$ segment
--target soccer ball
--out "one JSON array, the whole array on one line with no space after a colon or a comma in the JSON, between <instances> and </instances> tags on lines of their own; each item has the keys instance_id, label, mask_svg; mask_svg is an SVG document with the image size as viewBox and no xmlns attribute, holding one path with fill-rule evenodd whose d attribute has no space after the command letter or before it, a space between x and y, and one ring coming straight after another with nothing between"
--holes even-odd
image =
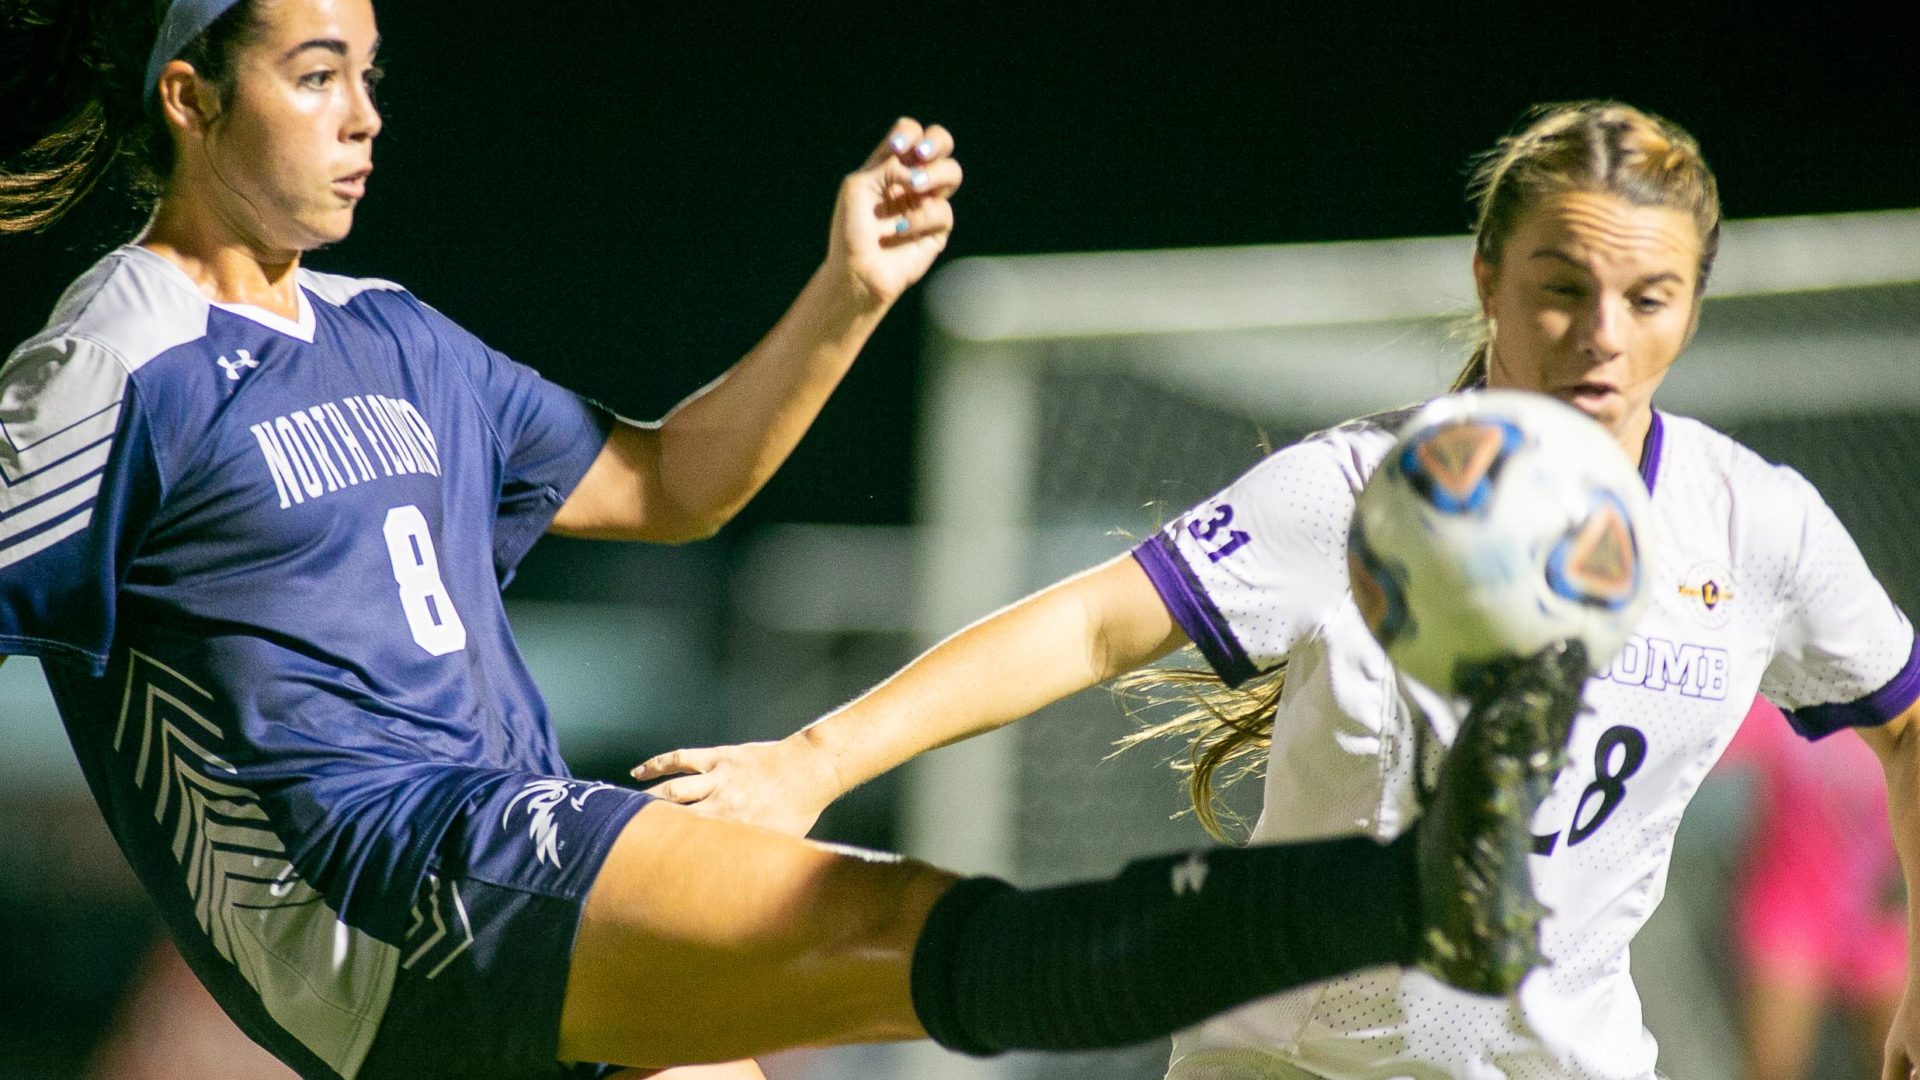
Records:
<instances>
[{"instance_id":1,"label":"soccer ball","mask_svg":"<svg viewBox=\"0 0 1920 1080\"><path fill-rule=\"evenodd\" d=\"M1490 660L1531 654L1558 640L1580 640L1595 673L1605 669L1646 607L1648 492L1636 469L1604 427L1573 408L1541 394L1494 390L1448 395L1421 407L1400 430L1398 441L1359 495L1347 546L1353 595L1369 628L1401 671L1438 691L1459 693Z\"/></svg>"}]
</instances>

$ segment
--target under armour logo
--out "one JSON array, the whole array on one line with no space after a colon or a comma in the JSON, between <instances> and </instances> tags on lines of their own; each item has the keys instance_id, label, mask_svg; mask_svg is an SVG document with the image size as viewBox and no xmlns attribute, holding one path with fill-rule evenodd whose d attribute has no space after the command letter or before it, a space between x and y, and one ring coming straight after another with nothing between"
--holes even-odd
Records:
<instances>
[{"instance_id":1,"label":"under armour logo","mask_svg":"<svg viewBox=\"0 0 1920 1080\"><path fill-rule=\"evenodd\" d=\"M1197 852L1172 868L1171 881L1173 891L1177 896L1200 892L1210 871L1203 854Z\"/></svg>"},{"instance_id":2,"label":"under armour logo","mask_svg":"<svg viewBox=\"0 0 1920 1080\"><path fill-rule=\"evenodd\" d=\"M223 355L216 361L225 371L227 378L231 381L238 381L241 377L240 368L259 368L259 362L252 357L247 349L235 350L240 359L236 362L230 361Z\"/></svg>"}]
</instances>

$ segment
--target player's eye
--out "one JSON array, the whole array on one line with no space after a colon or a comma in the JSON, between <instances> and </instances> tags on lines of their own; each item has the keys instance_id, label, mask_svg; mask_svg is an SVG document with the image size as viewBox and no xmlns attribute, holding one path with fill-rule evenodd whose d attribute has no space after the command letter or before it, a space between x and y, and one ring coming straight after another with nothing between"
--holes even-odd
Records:
<instances>
[{"instance_id":1,"label":"player's eye","mask_svg":"<svg viewBox=\"0 0 1920 1080\"><path fill-rule=\"evenodd\" d=\"M387 75L383 67L372 66L367 69L363 76L363 81L369 93L374 92Z\"/></svg>"},{"instance_id":2,"label":"player's eye","mask_svg":"<svg viewBox=\"0 0 1920 1080\"><path fill-rule=\"evenodd\" d=\"M1549 282L1543 286L1544 291L1555 296L1569 298L1577 298L1582 295L1582 289L1578 286L1570 283L1560 282Z\"/></svg>"},{"instance_id":3,"label":"player's eye","mask_svg":"<svg viewBox=\"0 0 1920 1080\"><path fill-rule=\"evenodd\" d=\"M299 81L301 86L311 89L325 89L333 80L334 72L330 69L322 69L302 75Z\"/></svg>"},{"instance_id":4,"label":"player's eye","mask_svg":"<svg viewBox=\"0 0 1920 1080\"><path fill-rule=\"evenodd\" d=\"M1669 306L1669 302L1664 298L1651 296L1642 296L1634 299L1633 303L1636 311L1646 314L1651 314L1659 312Z\"/></svg>"}]
</instances>

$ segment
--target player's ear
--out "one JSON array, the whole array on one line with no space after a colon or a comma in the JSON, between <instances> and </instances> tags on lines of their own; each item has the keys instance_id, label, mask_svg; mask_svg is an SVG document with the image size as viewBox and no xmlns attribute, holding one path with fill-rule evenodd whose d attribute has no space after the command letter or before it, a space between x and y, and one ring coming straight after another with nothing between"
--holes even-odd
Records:
<instances>
[{"instance_id":1,"label":"player's ear","mask_svg":"<svg viewBox=\"0 0 1920 1080\"><path fill-rule=\"evenodd\" d=\"M1498 269L1476 250L1472 260L1472 269L1483 316L1492 317L1491 303Z\"/></svg>"},{"instance_id":2,"label":"player's ear","mask_svg":"<svg viewBox=\"0 0 1920 1080\"><path fill-rule=\"evenodd\" d=\"M178 131L204 134L213 121L217 112L217 102L213 87L201 78L191 64L181 60L175 60L168 63L162 71L156 90L157 104L168 125Z\"/></svg>"}]
</instances>

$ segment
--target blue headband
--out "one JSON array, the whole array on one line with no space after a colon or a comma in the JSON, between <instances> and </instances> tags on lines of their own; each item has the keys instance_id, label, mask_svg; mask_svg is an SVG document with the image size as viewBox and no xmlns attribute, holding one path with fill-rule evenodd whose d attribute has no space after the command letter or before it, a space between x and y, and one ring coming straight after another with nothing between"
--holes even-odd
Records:
<instances>
[{"instance_id":1,"label":"blue headband","mask_svg":"<svg viewBox=\"0 0 1920 1080\"><path fill-rule=\"evenodd\" d=\"M238 4L241 0L172 0L167 6L147 65L143 99L150 105L155 98L158 79L166 64L177 58L188 46L224 14Z\"/></svg>"}]
</instances>

